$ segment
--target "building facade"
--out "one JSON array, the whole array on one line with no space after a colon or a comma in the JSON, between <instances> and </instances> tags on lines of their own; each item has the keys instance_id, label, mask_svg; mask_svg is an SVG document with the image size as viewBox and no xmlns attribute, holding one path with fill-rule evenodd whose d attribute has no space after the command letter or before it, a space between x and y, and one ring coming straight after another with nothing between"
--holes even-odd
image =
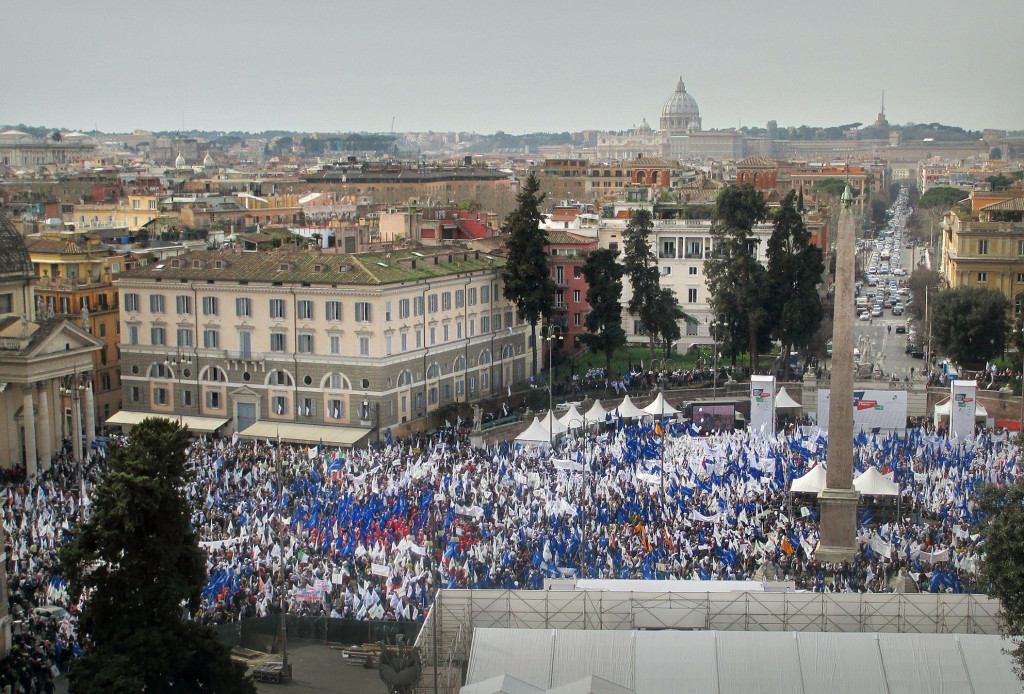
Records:
<instances>
[{"instance_id":1,"label":"building facade","mask_svg":"<svg viewBox=\"0 0 1024 694\"><path fill-rule=\"evenodd\" d=\"M555 298L553 322L559 329L559 333L565 336L559 348L566 353L575 354L583 348L580 337L586 330L584 323L585 316L590 310L590 306L586 299L588 284L582 272L587 255L598 247L597 238L556 230L549 230L547 250L549 254L549 265L555 286Z\"/></svg>"},{"instance_id":2,"label":"building facade","mask_svg":"<svg viewBox=\"0 0 1024 694\"><path fill-rule=\"evenodd\" d=\"M999 290L1014 304L1014 315L1019 314L1024 304L1024 222L964 221L957 214L949 213L943 219L940 272L950 289L965 286L979 286Z\"/></svg>"},{"instance_id":3,"label":"building facade","mask_svg":"<svg viewBox=\"0 0 1024 694\"><path fill-rule=\"evenodd\" d=\"M505 261L499 255L449 248L433 248L422 253L407 250L376 254L328 255L312 251L240 252L199 251L131 272L116 282L121 296L122 403L125 411L227 420L216 428L220 433L243 432L257 423L300 424L318 428L353 427L369 432L410 421L451 403L468 402L495 394L527 376L526 327L516 319L514 307L502 297L499 271Z\"/></svg>"}]
</instances>

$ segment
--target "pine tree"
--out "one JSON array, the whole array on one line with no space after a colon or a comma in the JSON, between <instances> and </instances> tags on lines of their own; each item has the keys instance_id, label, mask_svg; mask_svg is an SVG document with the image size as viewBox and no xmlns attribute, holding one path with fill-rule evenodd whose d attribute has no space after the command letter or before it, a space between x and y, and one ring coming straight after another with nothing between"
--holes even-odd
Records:
<instances>
[{"instance_id":1,"label":"pine tree","mask_svg":"<svg viewBox=\"0 0 1024 694\"><path fill-rule=\"evenodd\" d=\"M524 182L521 190L517 197L517 206L505 219L502 230L507 237L508 256L502 274L504 296L516 305L519 318L527 320L531 327L533 364L531 373L536 374L538 367L536 327L541 318L549 318L552 312L554 297L554 283L551 277L545 248L548 244L546 231L541 228L540 205L544 198L543 194L538 196L539 184L535 176L531 173Z\"/></svg>"},{"instance_id":2,"label":"pine tree","mask_svg":"<svg viewBox=\"0 0 1024 694\"><path fill-rule=\"evenodd\" d=\"M78 629L88 637L89 649L70 669L70 689L78 694L136 694L140 692L254 694L254 686L244 678L244 667L231 661L227 649L217 641L212 629L185 618L197 611L206 577L205 558L190 524L190 509L182 489L187 482L186 459L187 431L164 418L150 418L133 427L129 446L112 449L107 476L94 491L90 518L75 528L75 536L59 550L59 563L73 599L88 590Z\"/></svg>"},{"instance_id":3,"label":"pine tree","mask_svg":"<svg viewBox=\"0 0 1024 694\"><path fill-rule=\"evenodd\" d=\"M653 231L653 219L649 210L634 210L623 234L625 272L629 275L632 292L628 305L628 311L639 320L641 333L648 337L650 354L650 360L654 359L654 344L659 332L659 317L661 293L660 288L660 277L656 257L650 243L650 236Z\"/></svg>"},{"instance_id":4,"label":"pine tree","mask_svg":"<svg viewBox=\"0 0 1024 694\"><path fill-rule=\"evenodd\" d=\"M580 336L581 341L592 351L604 353L606 360L606 369L610 369L611 358L616 350L626 344L626 335L622 325L621 303L623 266L617 262L618 251L607 249L596 249L589 254L582 268L582 272L588 284L586 299L591 309L585 316L584 323L588 332Z\"/></svg>"}]
</instances>

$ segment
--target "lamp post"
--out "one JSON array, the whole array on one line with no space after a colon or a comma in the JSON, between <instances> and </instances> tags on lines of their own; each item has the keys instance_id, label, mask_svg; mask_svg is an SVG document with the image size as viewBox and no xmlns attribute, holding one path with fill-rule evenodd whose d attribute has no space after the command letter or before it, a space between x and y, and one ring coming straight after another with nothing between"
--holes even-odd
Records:
<instances>
[{"instance_id":1,"label":"lamp post","mask_svg":"<svg viewBox=\"0 0 1024 694\"><path fill-rule=\"evenodd\" d=\"M719 352L718 348L719 340L719 331L720 327L728 328L729 324L726 322L717 320L713 323L714 333L714 344L713 367L713 392L714 396L717 396L718 364Z\"/></svg>"},{"instance_id":2,"label":"lamp post","mask_svg":"<svg viewBox=\"0 0 1024 694\"><path fill-rule=\"evenodd\" d=\"M548 360L548 371L547 375L549 398L549 409L548 413L549 421L549 447L553 450L553 427L554 423L553 404L552 356L554 344L554 340L558 339L559 335L555 330L557 326L553 326L549 324L546 331L546 335L541 337L547 342Z\"/></svg>"},{"instance_id":3,"label":"lamp post","mask_svg":"<svg viewBox=\"0 0 1024 694\"><path fill-rule=\"evenodd\" d=\"M173 368L176 378L176 389L178 398L181 398L181 407L185 407L181 385L182 369L186 366L190 366L193 360L191 355L182 353L179 348L174 357L168 356L164 358L164 365L169 368ZM178 414L178 422L180 427L182 421L182 415L181 411L175 403L174 409ZM197 384L198 382L198 373L197 375Z\"/></svg>"}]
</instances>

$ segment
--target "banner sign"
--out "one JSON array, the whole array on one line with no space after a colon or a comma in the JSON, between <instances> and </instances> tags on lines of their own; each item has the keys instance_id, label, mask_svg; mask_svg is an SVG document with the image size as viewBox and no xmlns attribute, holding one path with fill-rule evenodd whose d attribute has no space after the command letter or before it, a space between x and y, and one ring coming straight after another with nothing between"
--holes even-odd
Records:
<instances>
[{"instance_id":1,"label":"banner sign","mask_svg":"<svg viewBox=\"0 0 1024 694\"><path fill-rule=\"evenodd\" d=\"M750 382L751 394L750 430L754 432L763 432L769 436L775 432L775 377L754 375Z\"/></svg>"},{"instance_id":2,"label":"banner sign","mask_svg":"<svg viewBox=\"0 0 1024 694\"><path fill-rule=\"evenodd\" d=\"M976 396L977 382L973 380L961 380L957 379L951 383L950 418L950 425L949 434L950 438L956 437L962 440L973 436L974 432L977 403Z\"/></svg>"},{"instance_id":3,"label":"banner sign","mask_svg":"<svg viewBox=\"0 0 1024 694\"><path fill-rule=\"evenodd\" d=\"M863 431L872 432L905 431L907 418L907 404L908 392L901 390L854 390L853 431L857 433ZM818 389L818 426L825 431L829 428L830 389Z\"/></svg>"}]
</instances>

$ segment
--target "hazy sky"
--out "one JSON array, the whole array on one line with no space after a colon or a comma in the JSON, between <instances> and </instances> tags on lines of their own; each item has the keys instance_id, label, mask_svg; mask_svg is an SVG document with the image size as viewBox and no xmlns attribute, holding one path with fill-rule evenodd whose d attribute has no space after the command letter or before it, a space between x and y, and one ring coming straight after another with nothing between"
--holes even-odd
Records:
<instances>
[{"instance_id":1,"label":"hazy sky","mask_svg":"<svg viewBox=\"0 0 1024 694\"><path fill-rule=\"evenodd\" d=\"M662 105L681 76L699 105L705 129L745 125L832 125L875 120L883 88L889 122L939 122L971 128L1024 128L1024 0L899 0L742 2L738 0L589 1L560 0L466 1L173 1L44 0L7 4L0 53L0 122L114 131L196 129L220 130L389 131L393 120L396 131L452 130L524 132L630 128L644 117L656 128Z\"/></svg>"}]
</instances>

